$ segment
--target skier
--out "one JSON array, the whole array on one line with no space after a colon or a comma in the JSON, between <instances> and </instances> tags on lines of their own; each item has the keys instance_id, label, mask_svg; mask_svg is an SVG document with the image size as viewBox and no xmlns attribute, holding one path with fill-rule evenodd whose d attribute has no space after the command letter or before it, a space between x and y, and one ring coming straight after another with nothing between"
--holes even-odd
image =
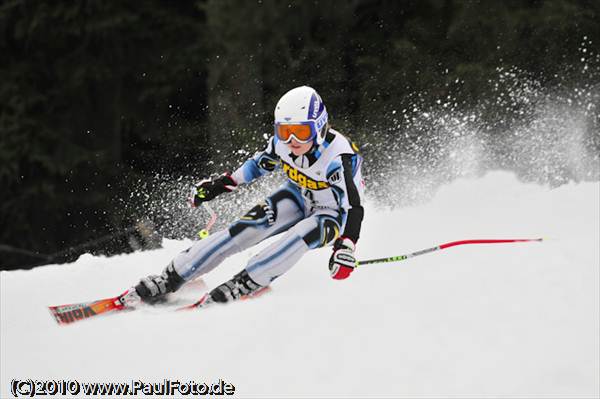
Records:
<instances>
[{"instance_id":1,"label":"skier","mask_svg":"<svg viewBox=\"0 0 600 399\"><path fill-rule=\"evenodd\" d=\"M214 269L228 256L246 249L272 236L283 233L282 237L253 257L242 271L210 292L206 298L208 302L225 303L255 292L286 272L310 249L333 245L333 250L329 262L329 269L332 279L346 279L356 266L354 251L359 237L364 210L361 204L364 186L361 174L362 157L358 155L356 146L343 135L329 127L326 107L318 94L312 87L302 86L291 90L281 97L274 111L274 136L270 138L264 151L257 153L232 174L226 173L218 177L201 181L194 189L191 200L192 206L196 207L276 169L282 169L289 179L267 198L227 228L199 241L176 257L161 274L143 278L135 287L135 292L145 302L152 303L169 293L174 292L187 282Z\"/></svg>"}]
</instances>

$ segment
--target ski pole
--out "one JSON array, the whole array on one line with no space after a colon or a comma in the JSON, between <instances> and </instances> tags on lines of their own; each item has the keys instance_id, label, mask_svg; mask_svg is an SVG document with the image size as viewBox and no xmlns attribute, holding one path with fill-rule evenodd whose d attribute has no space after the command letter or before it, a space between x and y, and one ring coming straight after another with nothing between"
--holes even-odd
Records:
<instances>
[{"instance_id":1,"label":"ski pole","mask_svg":"<svg viewBox=\"0 0 600 399\"><path fill-rule=\"evenodd\" d=\"M208 204L207 202L203 202L203 204L202 204L209 213L210 215L210 219L205 228L199 231L198 235L200 239L203 239L209 236L209 232L215 222L217 217L215 212L213 210Z\"/></svg>"},{"instance_id":2,"label":"ski pole","mask_svg":"<svg viewBox=\"0 0 600 399\"><path fill-rule=\"evenodd\" d=\"M408 259L417 256L460 245L475 244L492 244L503 243L526 242L541 242L543 238L538 238L534 239L481 239L463 240L450 242L404 255L395 256L386 258L382 258L358 261L356 266L379 263L386 263L400 261Z\"/></svg>"}]
</instances>

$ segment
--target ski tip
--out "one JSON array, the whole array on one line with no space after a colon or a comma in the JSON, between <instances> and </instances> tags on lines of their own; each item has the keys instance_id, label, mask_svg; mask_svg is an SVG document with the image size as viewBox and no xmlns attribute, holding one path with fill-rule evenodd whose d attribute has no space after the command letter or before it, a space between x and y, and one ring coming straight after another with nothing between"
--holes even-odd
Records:
<instances>
[{"instance_id":1,"label":"ski tip","mask_svg":"<svg viewBox=\"0 0 600 399\"><path fill-rule=\"evenodd\" d=\"M47 308L51 315L58 325L63 325L68 323L63 323L56 310L57 306L48 306Z\"/></svg>"},{"instance_id":2,"label":"ski tip","mask_svg":"<svg viewBox=\"0 0 600 399\"><path fill-rule=\"evenodd\" d=\"M54 306L48 306L49 311L59 325L66 325L92 317L107 313L126 309L126 307L121 301L121 297L117 296L94 301L62 305Z\"/></svg>"}]
</instances>

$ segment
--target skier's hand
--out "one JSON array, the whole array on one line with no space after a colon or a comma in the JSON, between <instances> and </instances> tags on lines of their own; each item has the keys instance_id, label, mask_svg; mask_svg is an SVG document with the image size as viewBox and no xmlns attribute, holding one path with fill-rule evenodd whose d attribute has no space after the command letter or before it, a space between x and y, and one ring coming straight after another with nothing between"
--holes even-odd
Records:
<instances>
[{"instance_id":1,"label":"skier's hand","mask_svg":"<svg viewBox=\"0 0 600 399\"><path fill-rule=\"evenodd\" d=\"M192 190L190 201L191 207L198 207L204 202L211 200L223 193L233 191L237 185L233 178L227 173L215 178L202 180Z\"/></svg>"},{"instance_id":2,"label":"skier's hand","mask_svg":"<svg viewBox=\"0 0 600 399\"><path fill-rule=\"evenodd\" d=\"M354 255L355 245L353 241L346 237L340 237L335 242L333 246L333 253L330 258L329 263L329 270L333 279L345 279L350 275L356 266L356 260Z\"/></svg>"}]
</instances>

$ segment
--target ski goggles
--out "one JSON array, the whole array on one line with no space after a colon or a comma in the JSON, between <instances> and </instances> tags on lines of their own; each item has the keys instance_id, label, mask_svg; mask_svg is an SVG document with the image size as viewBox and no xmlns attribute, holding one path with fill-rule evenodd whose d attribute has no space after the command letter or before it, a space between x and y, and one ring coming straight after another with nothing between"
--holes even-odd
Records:
<instances>
[{"instance_id":1,"label":"ski goggles","mask_svg":"<svg viewBox=\"0 0 600 399\"><path fill-rule=\"evenodd\" d=\"M287 144L291 141L292 138L301 143L307 143L313 140L317 133L314 123L310 123L292 124L275 124L275 133L278 139Z\"/></svg>"},{"instance_id":2,"label":"ski goggles","mask_svg":"<svg viewBox=\"0 0 600 399\"><path fill-rule=\"evenodd\" d=\"M327 123L328 118L326 110L325 112L324 110L317 120L313 121L290 123L275 123L275 133L278 139L287 144L291 141L292 137L297 141L301 143L307 143L315 139L319 133Z\"/></svg>"}]
</instances>

